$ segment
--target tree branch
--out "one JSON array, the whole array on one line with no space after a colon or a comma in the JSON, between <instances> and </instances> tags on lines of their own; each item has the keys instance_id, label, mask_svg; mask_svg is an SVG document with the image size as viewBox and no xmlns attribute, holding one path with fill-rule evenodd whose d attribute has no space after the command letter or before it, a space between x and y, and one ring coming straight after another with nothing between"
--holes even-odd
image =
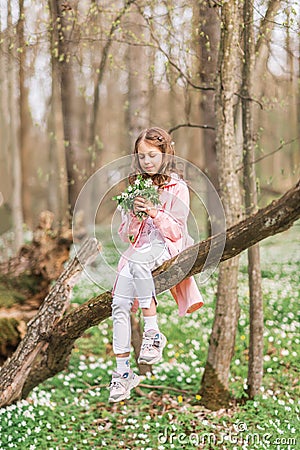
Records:
<instances>
[{"instance_id":1,"label":"tree branch","mask_svg":"<svg viewBox=\"0 0 300 450\"><path fill-rule=\"evenodd\" d=\"M270 156L271 156L279 151L287 145L291 144L300 139L298 137L286 142L282 142L281 145L274 150L258 158L251 162L251 164L255 164L261 161ZM236 169L236 173L244 168L244 164L242 165Z\"/></svg>"},{"instance_id":2,"label":"tree branch","mask_svg":"<svg viewBox=\"0 0 300 450\"><path fill-rule=\"evenodd\" d=\"M62 318L62 313L64 302L60 296L71 291L64 272L49 295L52 299L52 308L49 308L49 298L45 300L37 316L31 322L26 336L11 359L7 361L0 371L0 407L5 406L21 398L25 398L34 386L61 371L66 367L74 342L89 328L108 318L111 314L111 303L112 297L109 291L89 300ZM237 255L247 248L270 236L281 232L289 228L300 216L300 179L297 184L276 201L228 229L226 233L226 242L221 261L227 260ZM188 248L165 263L153 272L156 290L159 293L171 288L183 279L198 273L203 269L209 251L213 254L225 237L220 234L209 238ZM52 310L57 301L60 306L60 311ZM78 264L72 263L79 270ZM215 265L216 261L210 261Z\"/></svg>"},{"instance_id":3,"label":"tree branch","mask_svg":"<svg viewBox=\"0 0 300 450\"><path fill-rule=\"evenodd\" d=\"M167 59L170 65L175 68L175 69L180 75L187 83L189 85L193 87L194 89L206 91L215 91L215 87L205 86L201 86L197 85L190 80L190 79L181 69L170 57L169 53L164 50L161 45L158 38L155 35L152 28L150 18L142 14L149 28L150 32L150 34L158 49Z\"/></svg>"},{"instance_id":4,"label":"tree branch","mask_svg":"<svg viewBox=\"0 0 300 450\"><path fill-rule=\"evenodd\" d=\"M99 97L100 87L103 79L105 67L107 62L108 57L108 53L113 40L113 37L117 29L119 28L121 19L126 12L129 8L136 0L126 0L125 4L119 13L113 21L109 32L107 40L103 49L101 58L98 70L98 74L95 83L93 98L93 114L91 120L89 128L89 144L91 147L94 143L96 126L99 108Z\"/></svg>"},{"instance_id":5,"label":"tree branch","mask_svg":"<svg viewBox=\"0 0 300 450\"><path fill-rule=\"evenodd\" d=\"M215 127L208 125L206 125L192 124L188 122L189 123L179 124L169 129L168 132L170 134L174 131L182 127L188 127L195 128L206 129L215 130Z\"/></svg>"},{"instance_id":6,"label":"tree branch","mask_svg":"<svg viewBox=\"0 0 300 450\"><path fill-rule=\"evenodd\" d=\"M27 332L24 338L11 358L6 361L0 371L0 405L4 405L9 404L19 399L23 396L24 386L28 380L30 380L32 368L35 364L42 369L41 360L41 355L48 346L48 342L57 323L64 313L69 303L71 291L84 267L96 257L100 248L96 239L90 239L83 244L77 256L70 262L48 294L41 306L37 314L28 324ZM39 379L44 380L45 373L51 373L46 366L44 373L43 371L38 375ZM51 359L44 362L51 365ZM64 358L63 364L65 364L66 358Z\"/></svg>"}]
</instances>

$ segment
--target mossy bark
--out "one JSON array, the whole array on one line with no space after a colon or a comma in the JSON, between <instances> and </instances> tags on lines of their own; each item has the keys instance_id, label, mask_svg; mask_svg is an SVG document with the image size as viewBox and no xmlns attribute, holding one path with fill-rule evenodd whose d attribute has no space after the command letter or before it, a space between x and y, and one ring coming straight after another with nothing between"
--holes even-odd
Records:
<instances>
[{"instance_id":1,"label":"mossy bark","mask_svg":"<svg viewBox=\"0 0 300 450\"><path fill-rule=\"evenodd\" d=\"M19 328L20 322L13 318L0 318L0 366L4 362L7 357L11 356L17 347L21 340L22 336Z\"/></svg>"},{"instance_id":2,"label":"mossy bark","mask_svg":"<svg viewBox=\"0 0 300 450\"><path fill-rule=\"evenodd\" d=\"M28 299L44 297L46 285L47 287L49 283L46 283L41 275L29 274L21 274L20 276L16 277L11 276L9 277L0 274L0 308L10 308L17 305L23 305L26 301Z\"/></svg>"},{"instance_id":3,"label":"mossy bark","mask_svg":"<svg viewBox=\"0 0 300 450\"><path fill-rule=\"evenodd\" d=\"M0 319L7 319L7 321L15 319L16 323L14 328L26 329L26 322L31 319L33 314L36 314L42 302L48 293L51 282L57 279L62 272L64 263L68 260L70 247L72 242L72 232L67 228L57 229L53 228L53 221L54 217L52 213L48 211L41 212L39 223L33 234L32 242L21 247L17 255L6 261L0 261ZM16 347L20 343L20 339L9 339L6 346L3 336L0 340L0 366Z\"/></svg>"},{"instance_id":4,"label":"mossy bark","mask_svg":"<svg viewBox=\"0 0 300 450\"><path fill-rule=\"evenodd\" d=\"M199 392L201 396L200 404L211 410L218 410L221 408L228 408L230 405L231 398L230 394L228 390L219 379L217 372L208 361L206 364L205 371L202 382L202 387Z\"/></svg>"}]
</instances>

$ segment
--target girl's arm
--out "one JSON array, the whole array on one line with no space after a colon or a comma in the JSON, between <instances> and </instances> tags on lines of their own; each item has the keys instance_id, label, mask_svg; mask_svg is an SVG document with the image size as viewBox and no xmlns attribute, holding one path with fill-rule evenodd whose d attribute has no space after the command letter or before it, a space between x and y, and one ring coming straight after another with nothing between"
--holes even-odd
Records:
<instances>
[{"instance_id":1,"label":"girl's arm","mask_svg":"<svg viewBox=\"0 0 300 450\"><path fill-rule=\"evenodd\" d=\"M119 228L118 233L123 242L134 242L140 229L141 223L138 219L132 212L128 213L121 211L122 222Z\"/></svg>"},{"instance_id":2,"label":"girl's arm","mask_svg":"<svg viewBox=\"0 0 300 450\"><path fill-rule=\"evenodd\" d=\"M170 191L169 195L172 195L171 204L171 208L168 210L160 209L157 213L153 220L154 223L164 236L172 241L176 241L182 237L187 223L187 219L189 214L189 202L190 204L189 191L187 185L183 182L179 182L176 189L172 194Z\"/></svg>"}]
</instances>

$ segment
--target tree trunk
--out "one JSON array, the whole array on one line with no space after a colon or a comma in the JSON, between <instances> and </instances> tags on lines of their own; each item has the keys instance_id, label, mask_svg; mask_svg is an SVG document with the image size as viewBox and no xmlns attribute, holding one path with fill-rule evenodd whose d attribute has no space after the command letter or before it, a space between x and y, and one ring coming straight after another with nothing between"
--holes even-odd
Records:
<instances>
[{"instance_id":1,"label":"tree trunk","mask_svg":"<svg viewBox=\"0 0 300 450\"><path fill-rule=\"evenodd\" d=\"M21 343L20 347L12 358L8 360L0 371L0 408L28 395L32 388L65 368L74 343L87 329L100 323L111 315L111 292L106 292L95 298L89 300L62 318L62 314L69 299L68 277L74 275L68 268L75 268L77 272L82 269L83 258L78 254L78 258L71 263L47 297L36 318L32 321L25 339L28 346ZM226 234L226 244L221 260L223 261L234 257L247 248L267 237L288 229L300 216L300 181L282 197L241 222L231 227ZM169 289L182 279L200 272L205 264L210 247L218 245L222 236L217 235L187 249L158 268L153 273L157 293ZM91 249L95 248L95 240L89 243ZM90 256L90 251L82 251L84 255ZM51 316L56 307L55 318Z\"/></svg>"},{"instance_id":2,"label":"tree trunk","mask_svg":"<svg viewBox=\"0 0 300 450\"><path fill-rule=\"evenodd\" d=\"M8 105L8 75L7 77L8 69L8 49L9 45L7 28L4 31L2 23L3 19L1 8L0 9L0 35L3 42L0 47L0 181L1 179L0 188L0 206L4 206L1 212L0 219L0 235L10 228L7 216L4 211L7 206L7 199L9 198L11 189L11 180L9 175L11 172L10 168L11 166L11 156L9 150L9 134L8 132L9 128Z\"/></svg>"},{"instance_id":3,"label":"tree trunk","mask_svg":"<svg viewBox=\"0 0 300 450\"><path fill-rule=\"evenodd\" d=\"M112 45L114 36L120 25L121 20L135 0L126 0L124 5L115 18L112 23L110 30L108 34L107 40L103 48L101 57L99 65L97 72L98 74L96 78L95 83L93 97L93 102L91 118L89 128L89 134L88 141L90 150L93 158L97 150L95 139L96 135L96 131L97 123L100 107L99 103L100 101L100 90L101 84L103 79L111 45Z\"/></svg>"},{"instance_id":4,"label":"tree trunk","mask_svg":"<svg viewBox=\"0 0 300 450\"><path fill-rule=\"evenodd\" d=\"M218 77L216 95L216 106L217 138L216 142L219 177L220 194L225 213L226 221L229 227L238 222L241 215L241 201L238 176L236 172L236 151L234 117L234 99L236 90L237 70L237 54L239 35L239 25L240 14L237 0L230 0L222 4L221 21L221 34L218 67ZM238 302L237 288L238 266L238 257L220 265L219 272L217 300L215 318L209 344L208 356L201 387L202 403L210 407L220 407L228 404L229 397L228 386L228 380L231 360L234 352L236 329L240 310Z\"/></svg>"},{"instance_id":5,"label":"tree trunk","mask_svg":"<svg viewBox=\"0 0 300 450\"><path fill-rule=\"evenodd\" d=\"M242 78L242 113L243 135L243 157L245 198L246 216L254 213L257 209L257 200L256 177L254 161L255 159L253 123L253 91L254 57L255 47L254 38L253 15L253 2L250 0L244 0L244 27L243 31L244 37L244 58ZM249 354L248 377L248 395L251 400L258 393L261 385L263 373L263 331L264 327L263 304L261 285L260 253L258 243L248 249L248 270L250 302L250 331Z\"/></svg>"},{"instance_id":6,"label":"tree trunk","mask_svg":"<svg viewBox=\"0 0 300 450\"><path fill-rule=\"evenodd\" d=\"M276 16L281 5L281 0L269 0L267 9L265 15L262 19L259 28L258 36L255 48L255 52L256 56L255 65L256 80L258 81L254 90L256 94L261 91L261 79L266 70L267 63L269 55L269 44L273 30L275 17Z\"/></svg>"},{"instance_id":7,"label":"tree trunk","mask_svg":"<svg viewBox=\"0 0 300 450\"><path fill-rule=\"evenodd\" d=\"M138 361L139 356L142 342L143 331L142 331L140 322L135 315L136 314L132 314L131 317L131 328L132 330L131 343L133 347L134 351L134 355L137 366L141 375L144 375L149 372L153 373L152 372L152 366L151 366L144 364L140 364Z\"/></svg>"},{"instance_id":8,"label":"tree trunk","mask_svg":"<svg viewBox=\"0 0 300 450\"><path fill-rule=\"evenodd\" d=\"M92 239L83 245L78 254L61 275L41 306L37 315L29 322L27 334L20 344L17 350L6 365L1 369L2 383L2 391L0 397L0 403L10 403L19 398L24 389L25 395L34 387L35 383L30 383L27 378L32 368L33 363L35 363L35 375L32 380L38 382L45 378L45 372L48 376L51 374L50 363L50 356L46 366L43 366L43 354L48 346L48 341L52 333L58 319L61 318L68 305L72 287L73 287L79 275L87 263L97 256L99 249L96 239ZM60 371L63 366L59 363Z\"/></svg>"},{"instance_id":9,"label":"tree trunk","mask_svg":"<svg viewBox=\"0 0 300 450\"><path fill-rule=\"evenodd\" d=\"M216 73L217 69L218 49L220 37L220 21L217 12L215 8L210 7L209 2L201 0L198 4L199 12L199 22L198 26L199 30L199 40L200 56L199 61L200 85L209 86L213 87L215 84ZM203 137L203 146L205 158L205 171L216 189L218 190L218 174L216 152L216 130L204 130ZM200 113L201 111L201 122L209 125L215 128L215 91L201 91ZM208 204L212 204L209 198L207 198Z\"/></svg>"},{"instance_id":10,"label":"tree trunk","mask_svg":"<svg viewBox=\"0 0 300 450\"><path fill-rule=\"evenodd\" d=\"M22 198L22 181L21 160L19 136L19 118L17 101L19 99L16 94L17 77L16 68L16 56L14 51L15 45L13 45L14 35L12 20L11 1L9 1L8 4L7 25L9 32L9 38L12 44L10 47L8 57L8 89L9 103L8 107L10 119L10 127L9 146L12 157L12 179L13 189L12 208L13 226L15 238L14 242L15 252L19 249L23 242L23 221Z\"/></svg>"},{"instance_id":11,"label":"tree trunk","mask_svg":"<svg viewBox=\"0 0 300 450\"><path fill-rule=\"evenodd\" d=\"M28 141L28 135L31 125L28 101L28 91L25 80L26 64L26 48L24 34L24 0L19 0L19 18L17 24L17 33L18 47L20 51L18 54L18 66L19 72L18 76L19 92L19 139L21 162L21 170L22 174L21 178L22 188L22 208L25 222L28 227L32 228L33 222L32 212L33 206L31 189L29 181L31 177L32 161L32 154L31 147Z\"/></svg>"},{"instance_id":12,"label":"tree trunk","mask_svg":"<svg viewBox=\"0 0 300 450\"><path fill-rule=\"evenodd\" d=\"M70 229L53 229L53 214L49 212L43 212L40 216L39 226L34 230L32 243L22 246L17 255L7 261L0 263L0 345L0 365L16 348L22 338L22 334L26 329L26 324L32 316L36 314L41 303L49 291L50 284L59 277L69 256L69 252L72 241L72 234Z\"/></svg>"},{"instance_id":13,"label":"tree trunk","mask_svg":"<svg viewBox=\"0 0 300 450\"><path fill-rule=\"evenodd\" d=\"M74 46L75 35L77 28L76 17L76 11L67 3L62 1L50 0L49 4L52 18L53 32L58 38L58 45L54 50L60 69L60 88L62 111L63 120L64 140L66 159L68 186L68 201L71 212L73 210L76 200L82 186L80 178L85 168L84 159L84 155L80 147L80 129L77 118L77 103L76 86L73 73L74 57L76 50Z\"/></svg>"},{"instance_id":14,"label":"tree trunk","mask_svg":"<svg viewBox=\"0 0 300 450\"><path fill-rule=\"evenodd\" d=\"M60 68L57 56L59 36L57 27L53 25L58 17L52 7L51 0L48 1L51 18L50 17L51 30L49 33L51 61L51 103L48 121L49 138L49 179L48 202L49 208L55 215L59 223L68 223L68 186L66 158L64 143L64 135L62 109L61 96Z\"/></svg>"},{"instance_id":15,"label":"tree trunk","mask_svg":"<svg viewBox=\"0 0 300 450\"><path fill-rule=\"evenodd\" d=\"M141 38L139 37L144 35L143 24L143 19L139 11L136 11L130 15L130 32L132 35L132 43L128 44L127 55L128 85L128 105L126 113L129 138L129 148L133 148L134 143L138 135L141 131L149 126L149 100L149 84L150 80L145 63L146 54L150 51L141 44L145 37Z\"/></svg>"}]
</instances>

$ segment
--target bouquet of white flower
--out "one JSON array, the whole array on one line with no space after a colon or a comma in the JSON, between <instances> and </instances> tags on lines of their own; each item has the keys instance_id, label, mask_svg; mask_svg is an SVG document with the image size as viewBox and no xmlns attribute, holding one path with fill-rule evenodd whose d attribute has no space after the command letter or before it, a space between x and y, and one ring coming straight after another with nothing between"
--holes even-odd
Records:
<instances>
[{"instance_id":1,"label":"bouquet of white flower","mask_svg":"<svg viewBox=\"0 0 300 450\"><path fill-rule=\"evenodd\" d=\"M133 211L133 205L135 197L139 196L149 201L154 205L159 205L160 203L158 189L158 187L153 184L151 178L143 179L142 175L138 175L134 183L134 184L128 186L126 190L120 194L111 199L117 201L119 207L126 212ZM136 212L136 216L141 220L148 215L145 211Z\"/></svg>"}]
</instances>

